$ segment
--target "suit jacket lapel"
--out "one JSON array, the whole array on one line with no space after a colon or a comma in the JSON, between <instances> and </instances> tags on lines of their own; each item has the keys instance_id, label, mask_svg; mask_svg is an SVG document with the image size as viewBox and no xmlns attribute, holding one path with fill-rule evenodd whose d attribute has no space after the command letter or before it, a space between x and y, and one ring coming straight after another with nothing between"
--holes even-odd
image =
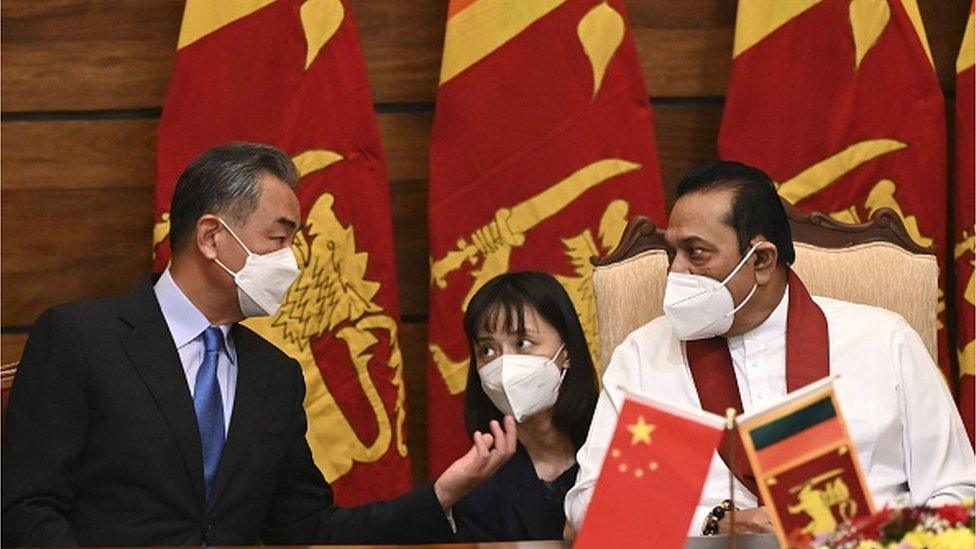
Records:
<instances>
[{"instance_id":1,"label":"suit jacket lapel","mask_svg":"<svg viewBox=\"0 0 976 549\"><path fill-rule=\"evenodd\" d=\"M152 394L156 403L175 439L199 503L203 504L203 470L201 442L192 400L180 359L148 278L130 297L120 316L133 330L123 338L122 343L131 362Z\"/></svg>"},{"instance_id":2,"label":"suit jacket lapel","mask_svg":"<svg viewBox=\"0 0 976 549\"><path fill-rule=\"evenodd\" d=\"M267 377L266 367L258 356L257 336L245 328L235 325L231 332L236 347L238 376L232 415L227 438L222 454L213 492L208 507L212 507L226 489L232 477L233 470L243 452L247 449L256 424L260 418L261 405L266 391Z\"/></svg>"}]
</instances>

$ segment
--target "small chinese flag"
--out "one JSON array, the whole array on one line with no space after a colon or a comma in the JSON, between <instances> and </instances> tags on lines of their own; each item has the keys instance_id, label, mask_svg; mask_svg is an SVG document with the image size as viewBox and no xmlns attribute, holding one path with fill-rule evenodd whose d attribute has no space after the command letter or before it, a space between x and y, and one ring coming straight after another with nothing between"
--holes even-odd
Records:
<instances>
[{"instance_id":1,"label":"small chinese flag","mask_svg":"<svg viewBox=\"0 0 976 549\"><path fill-rule=\"evenodd\" d=\"M764 501L769 509L780 543L784 546L789 545L789 540L831 532L844 522L871 515L874 510L873 502L834 393L830 379L808 386L790 395L781 403L765 410L744 415L738 419L738 429Z\"/></svg>"},{"instance_id":2,"label":"small chinese flag","mask_svg":"<svg viewBox=\"0 0 976 549\"><path fill-rule=\"evenodd\" d=\"M718 416L700 411L682 410L642 397L628 396L625 401L589 507L575 547L607 547L616 542L646 546L652 542L654 547L683 547L691 520L698 502L711 461L724 429L724 420Z\"/></svg>"}]
</instances>

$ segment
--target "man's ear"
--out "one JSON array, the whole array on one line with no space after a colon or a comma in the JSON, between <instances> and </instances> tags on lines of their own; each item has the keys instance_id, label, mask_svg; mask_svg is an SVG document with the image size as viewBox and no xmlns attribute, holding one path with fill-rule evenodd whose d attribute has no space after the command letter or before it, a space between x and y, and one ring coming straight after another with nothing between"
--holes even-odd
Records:
<instances>
[{"instance_id":1,"label":"man's ear","mask_svg":"<svg viewBox=\"0 0 976 549\"><path fill-rule=\"evenodd\" d=\"M220 232L221 226L217 216L210 214L205 214L199 218L195 226L194 237L196 246L200 253L207 259L212 260L217 258L216 242L218 233Z\"/></svg>"},{"instance_id":2,"label":"man's ear","mask_svg":"<svg viewBox=\"0 0 976 549\"><path fill-rule=\"evenodd\" d=\"M778 250L775 244L767 240L763 240L755 249L752 260L756 276L756 280L759 285L764 285L769 282L778 264Z\"/></svg>"}]
</instances>

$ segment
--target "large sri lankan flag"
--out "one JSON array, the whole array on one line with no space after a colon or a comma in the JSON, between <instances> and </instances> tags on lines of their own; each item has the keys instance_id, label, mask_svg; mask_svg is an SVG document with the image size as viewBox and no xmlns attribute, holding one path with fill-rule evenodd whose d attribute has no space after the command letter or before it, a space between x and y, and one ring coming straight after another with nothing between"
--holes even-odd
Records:
<instances>
[{"instance_id":1,"label":"large sri lankan flag","mask_svg":"<svg viewBox=\"0 0 976 549\"><path fill-rule=\"evenodd\" d=\"M864 476L856 450L847 430L832 384L834 378L827 378L787 395L783 401L769 408L740 416L737 420L738 429L764 502L768 509L782 547L793 546L790 542L807 535L813 536L830 532L844 522L874 514L874 504Z\"/></svg>"},{"instance_id":2,"label":"large sri lankan flag","mask_svg":"<svg viewBox=\"0 0 976 549\"><path fill-rule=\"evenodd\" d=\"M954 198L955 232L954 255L956 274L956 349L959 362L959 408L971 442L974 440L974 421L976 414L976 338L976 276L974 269L976 262L976 215L974 211L976 197L976 173L974 169L974 159L976 155L974 119L974 65L976 61L976 25L971 4L963 41L956 64L957 73L955 125L955 170L956 184Z\"/></svg>"},{"instance_id":3,"label":"large sri lankan flag","mask_svg":"<svg viewBox=\"0 0 976 549\"><path fill-rule=\"evenodd\" d=\"M168 208L179 173L200 153L213 146L239 140L271 143L292 156L303 177L297 191L305 224L293 247L303 271L276 317L248 320L247 325L300 362L307 386L308 439L315 462L333 486L339 504L353 504L397 495L411 488L405 429L405 393L402 358L398 341L398 309L388 183L357 30L348 6L339 0L187 0L180 34L174 74L159 129L157 159L155 269L160 270L168 263Z\"/></svg>"},{"instance_id":4,"label":"large sri lankan flag","mask_svg":"<svg viewBox=\"0 0 976 549\"><path fill-rule=\"evenodd\" d=\"M443 56L431 145L429 211L431 279L428 386L430 472L435 476L468 447L462 424L463 393L468 379L469 347L462 330L463 311L472 294L490 279L505 272L530 269L545 270L557 275L577 306L594 358L596 354L596 318L590 282L590 257L611 250L617 244L629 216L650 215L659 225L666 218L650 106L621 0L452 0L449 5Z\"/></svg>"},{"instance_id":5,"label":"large sri lankan flag","mask_svg":"<svg viewBox=\"0 0 976 549\"><path fill-rule=\"evenodd\" d=\"M901 216L911 237L922 246L936 245L941 267L946 265L946 135L943 96L936 76L916 0L741 0L738 5L732 71L719 138L719 156L763 168L779 185L780 195L804 211L820 211L846 222L867 221L878 208L891 208ZM943 299L939 299L939 361L948 379L949 368Z\"/></svg>"}]
</instances>

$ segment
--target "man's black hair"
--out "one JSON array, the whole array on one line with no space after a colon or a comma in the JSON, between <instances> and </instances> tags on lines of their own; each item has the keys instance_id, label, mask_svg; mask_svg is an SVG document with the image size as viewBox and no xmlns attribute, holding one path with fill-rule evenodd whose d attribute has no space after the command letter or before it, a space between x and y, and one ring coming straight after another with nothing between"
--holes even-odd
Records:
<instances>
[{"instance_id":1,"label":"man's black hair","mask_svg":"<svg viewBox=\"0 0 976 549\"><path fill-rule=\"evenodd\" d=\"M761 170L735 161L719 161L695 169L681 180L677 187L677 199L689 193L723 190L731 190L734 194L729 219L725 220L737 233L740 254L745 254L751 246L752 240L759 234L777 247L779 265L788 266L794 262L795 254L790 226L783 204L770 177Z\"/></svg>"},{"instance_id":2,"label":"man's black hair","mask_svg":"<svg viewBox=\"0 0 976 549\"><path fill-rule=\"evenodd\" d=\"M270 174L294 188L298 183L299 174L291 159L282 151L272 146L255 143L238 142L212 148L202 154L181 174L174 191L170 209L170 248L175 252L184 246L194 231L197 222L204 214L223 214L235 222L242 223L256 210L260 195L259 175Z\"/></svg>"}]
</instances>

